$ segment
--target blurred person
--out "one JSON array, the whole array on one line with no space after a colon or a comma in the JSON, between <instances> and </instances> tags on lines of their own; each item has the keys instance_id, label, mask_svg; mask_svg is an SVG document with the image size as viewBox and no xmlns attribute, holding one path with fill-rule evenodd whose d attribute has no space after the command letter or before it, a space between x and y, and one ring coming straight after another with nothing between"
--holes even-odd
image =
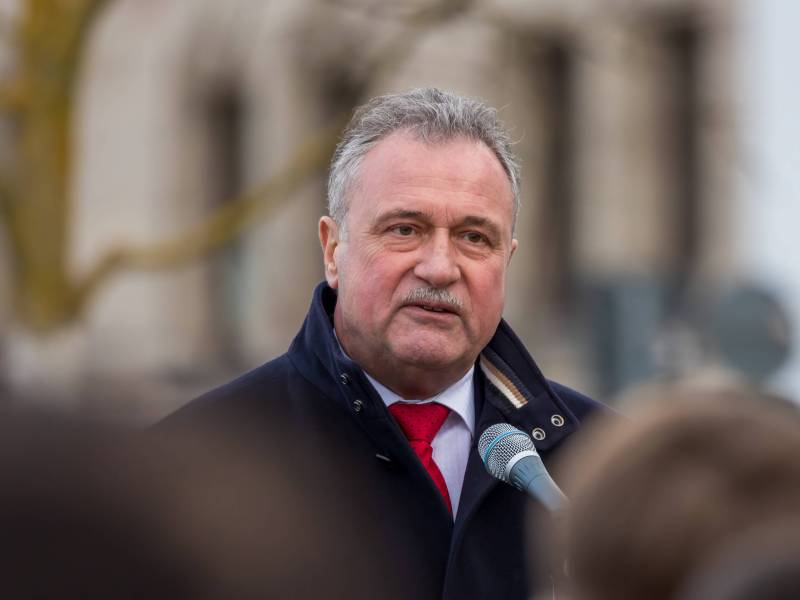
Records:
<instances>
[{"instance_id":1,"label":"blurred person","mask_svg":"<svg viewBox=\"0 0 800 600\"><path fill-rule=\"evenodd\" d=\"M787 520L779 519L746 532L724 548L719 554L700 566L689 576L675 600L795 600L800 597L800 521L796 518Z\"/></svg>"},{"instance_id":2,"label":"blurred person","mask_svg":"<svg viewBox=\"0 0 800 600\"><path fill-rule=\"evenodd\" d=\"M408 572L408 598L526 598L528 594L523 523L527 497L487 475L476 449L477 438L491 424L504 421L533 434L546 463L600 404L572 390L547 380L507 323L502 320L507 270L518 243L513 234L519 206L519 172L508 135L492 109L477 101L431 88L375 98L356 111L333 156L328 185L328 214L318 221L326 280L316 288L305 323L286 354L197 399L161 425L166 428L204 423L276 423L296 436L296 444L325 454L328 443L353 450L353 465L373 487L375 504L363 507L365 529L387 520L394 530L386 543L398 558L405 555L395 538L405 534L412 537L414 568ZM349 490L321 488L297 471L321 506ZM268 450L291 460L292 447Z\"/></svg>"},{"instance_id":3,"label":"blurred person","mask_svg":"<svg viewBox=\"0 0 800 600\"><path fill-rule=\"evenodd\" d=\"M323 486L350 485L352 503L330 502L320 507L295 481L287 466L250 451L240 432L196 431L165 436L48 415L3 413L0 430L0 597L6 599L121 600L125 599L214 600L281 598L398 598L403 584L386 555L380 524L358 535L359 546L347 543L362 521L358 507L364 491L349 477L343 462L308 461L310 473ZM281 432L266 429L261 432L281 440ZM363 570L355 581L352 577L353 564Z\"/></svg>"},{"instance_id":4,"label":"blurred person","mask_svg":"<svg viewBox=\"0 0 800 600\"><path fill-rule=\"evenodd\" d=\"M665 397L631 414L632 422L607 424L581 439L563 463L570 504L556 536L566 556L572 600L672 600L688 575L744 533L780 518L800 518L800 415L790 402L755 394L727 392Z\"/></svg>"}]
</instances>

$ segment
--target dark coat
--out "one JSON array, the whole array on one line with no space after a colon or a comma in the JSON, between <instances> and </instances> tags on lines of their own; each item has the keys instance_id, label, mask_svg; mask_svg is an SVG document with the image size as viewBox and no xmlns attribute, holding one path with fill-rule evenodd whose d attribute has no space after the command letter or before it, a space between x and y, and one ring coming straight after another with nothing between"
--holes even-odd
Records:
<instances>
[{"instance_id":1,"label":"dark coat","mask_svg":"<svg viewBox=\"0 0 800 600\"><path fill-rule=\"evenodd\" d=\"M353 509L364 528L380 525L389 533L384 545L390 552L381 559L408 570L399 576L407 589L400 596L418 599L527 598L531 581L526 557L524 517L532 502L517 490L490 477L482 465L476 449L478 436L492 423L507 422L529 433L536 431L536 446L546 465L550 463L555 452L588 415L604 406L572 390L546 380L516 335L503 320L475 366L476 430L455 524L434 485L381 400L360 369L342 353L332 333L332 316L337 296L324 282L316 288L307 318L286 354L195 400L166 420L166 428L178 423L240 423L257 429L269 426L295 437L296 443L323 456L333 447L347 449L348 473L364 480L372 496ZM319 495L320 502L348 493L348 484L321 491L309 481L309 492ZM292 450L278 443L264 450L280 460L291 460ZM371 568L370 564L354 565L353 578Z\"/></svg>"}]
</instances>

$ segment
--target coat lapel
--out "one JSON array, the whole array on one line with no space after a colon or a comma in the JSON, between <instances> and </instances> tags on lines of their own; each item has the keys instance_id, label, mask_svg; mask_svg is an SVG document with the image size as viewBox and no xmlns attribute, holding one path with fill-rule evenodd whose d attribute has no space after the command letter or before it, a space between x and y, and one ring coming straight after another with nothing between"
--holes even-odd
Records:
<instances>
[{"instance_id":1,"label":"coat lapel","mask_svg":"<svg viewBox=\"0 0 800 600\"><path fill-rule=\"evenodd\" d=\"M577 419L565 409L542 377L532 377L527 385L493 349L487 347L479 358L475 378L476 424L472 447L465 475L455 527L453 544L457 544L465 528L481 503L497 485L505 485L487 473L477 449L479 437L492 424L503 422L508 423L529 434L538 429L544 437L534 442L538 452L545 454L573 431ZM563 416L563 420L554 419L555 415ZM528 358L532 367L536 368L532 359Z\"/></svg>"}]
</instances>

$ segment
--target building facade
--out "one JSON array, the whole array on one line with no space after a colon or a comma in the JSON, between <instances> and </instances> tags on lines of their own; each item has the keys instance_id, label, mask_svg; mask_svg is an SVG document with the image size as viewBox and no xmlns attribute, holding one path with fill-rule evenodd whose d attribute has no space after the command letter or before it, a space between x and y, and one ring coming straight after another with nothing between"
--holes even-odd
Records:
<instances>
[{"instance_id":1,"label":"building facade","mask_svg":"<svg viewBox=\"0 0 800 600\"><path fill-rule=\"evenodd\" d=\"M429 85L477 97L495 106L512 129L523 164L523 206L518 226L519 249L511 266L506 316L550 376L608 400L649 377L682 377L718 365L725 356L699 321L738 283L753 282L778 295L778 304L800 305L800 276L779 259L790 256L794 237L785 224L797 184L796 173L780 173L788 188L755 191L745 163L760 164L745 148L746 135L761 139L762 127L787 143L784 130L765 116L791 113L790 104L770 104L789 85L750 62L778 65L789 48L759 47L773 38L789 3L721 0L549 1L532 3L513 0L418 2L395 8L369 1L112 0L91 32L76 105L76 163L72 181L70 269L78 278L116 247L150 250L183 239L239 195L283 176L316 147L330 143L330 131L360 103L376 94ZM47 336L35 336L7 321L2 364L9 387L144 420L158 417L202 391L283 352L301 323L314 285L323 277L316 222L325 209L324 169L317 164L305 169L298 185L282 187L264 210L254 213L221 249L174 261L165 256L113 275L95 294L80 319ZM766 374L800 394L800 366ZM753 151L768 160L773 149L766 140ZM775 199L765 208L762 191ZM784 31L785 44L798 44Z\"/></svg>"}]
</instances>

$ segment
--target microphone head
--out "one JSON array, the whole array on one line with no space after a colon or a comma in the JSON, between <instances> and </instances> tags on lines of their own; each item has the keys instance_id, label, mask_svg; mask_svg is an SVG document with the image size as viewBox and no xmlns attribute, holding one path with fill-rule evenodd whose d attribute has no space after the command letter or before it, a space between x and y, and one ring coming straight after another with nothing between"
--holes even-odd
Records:
<instances>
[{"instance_id":1,"label":"microphone head","mask_svg":"<svg viewBox=\"0 0 800 600\"><path fill-rule=\"evenodd\" d=\"M497 423L487 428L479 438L478 451L487 470L491 475L505 482L510 483L508 476L510 470L509 466L516 457L523 453L527 455L536 455L536 451L532 440L526 433L507 423Z\"/></svg>"}]
</instances>

